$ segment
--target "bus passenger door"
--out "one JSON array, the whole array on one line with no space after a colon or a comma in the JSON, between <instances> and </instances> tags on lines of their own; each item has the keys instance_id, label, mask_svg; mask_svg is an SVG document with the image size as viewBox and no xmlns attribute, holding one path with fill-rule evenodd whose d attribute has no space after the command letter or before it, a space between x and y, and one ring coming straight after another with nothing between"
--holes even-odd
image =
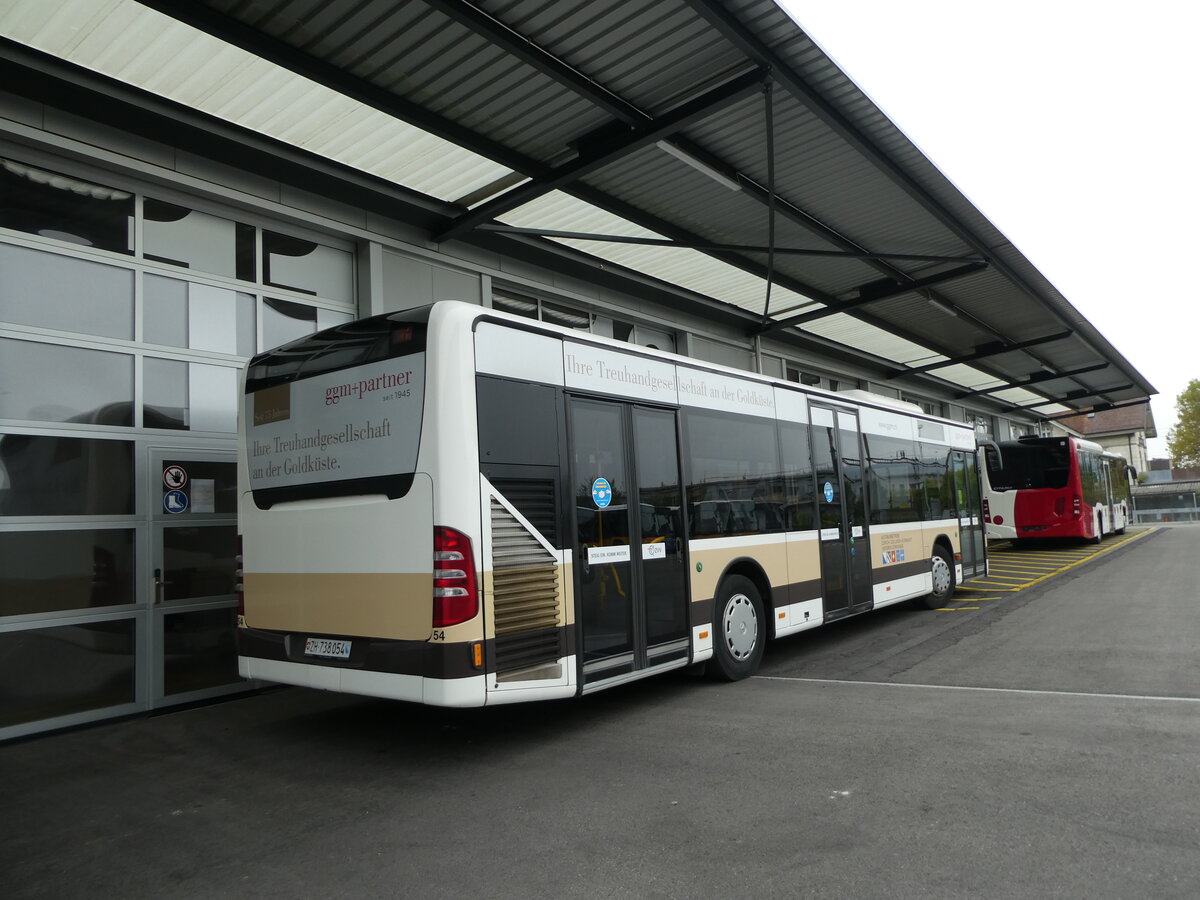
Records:
<instances>
[{"instance_id":1,"label":"bus passenger door","mask_svg":"<svg viewBox=\"0 0 1200 900\"><path fill-rule=\"evenodd\" d=\"M682 492L675 411L605 401L572 399L570 403L570 440L575 513L575 567L583 685L618 678L647 668L685 664L689 658L686 555L682 524Z\"/></svg>"},{"instance_id":2,"label":"bus passenger door","mask_svg":"<svg viewBox=\"0 0 1200 900\"><path fill-rule=\"evenodd\" d=\"M811 430L818 505L821 555L823 610L826 620L868 608L873 600L870 542L866 513L862 444L857 414L852 411L813 406L811 410Z\"/></svg>"},{"instance_id":3,"label":"bus passenger door","mask_svg":"<svg viewBox=\"0 0 1200 900\"><path fill-rule=\"evenodd\" d=\"M953 450L951 455L958 521L959 525L962 578L969 578L986 572L985 525L983 521L977 455L973 452Z\"/></svg>"}]
</instances>

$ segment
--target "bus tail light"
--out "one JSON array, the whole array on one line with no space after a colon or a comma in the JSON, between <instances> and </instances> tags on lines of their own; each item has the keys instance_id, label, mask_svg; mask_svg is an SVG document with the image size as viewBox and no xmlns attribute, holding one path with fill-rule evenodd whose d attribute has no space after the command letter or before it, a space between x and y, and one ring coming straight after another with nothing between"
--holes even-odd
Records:
<instances>
[{"instance_id":1,"label":"bus tail light","mask_svg":"<svg viewBox=\"0 0 1200 900\"><path fill-rule=\"evenodd\" d=\"M433 574L434 578L433 627L446 627L470 620L478 611L478 596L476 586L475 567L470 539L459 531L438 525L434 530Z\"/></svg>"},{"instance_id":2,"label":"bus tail light","mask_svg":"<svg viewBox=\"0 0 1200 900\"><path fill-rule=\"evenodd\" d=\"M989 502L986 498L982 500L982 505L983 519L985 523L991 523L992 519L990 511L990 506Z\"/></svg>"},{"instance_id":3,"label":"bus tail light","mask_svg":"<svg viewBox=\"0 0 1200 900\"><path fill-rule=\"evenodd\" d=\"M1082 514L1082 498L1078 495L1073 496L1073 514L1074 518L1081 518Z\"/></svg>"}]
</instances>

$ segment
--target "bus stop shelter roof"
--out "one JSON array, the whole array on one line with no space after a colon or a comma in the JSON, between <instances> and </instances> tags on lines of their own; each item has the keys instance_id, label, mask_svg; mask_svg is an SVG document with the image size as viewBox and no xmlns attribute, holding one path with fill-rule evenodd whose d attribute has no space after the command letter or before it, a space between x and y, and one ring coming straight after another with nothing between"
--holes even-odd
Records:
<instances>
[{"instance_id":1,"label":"bus stop shelter roof","mask_svg":"<svg viewBox=\"0 0 1200 900\"><path fill-rule=\"evenodd\" d=\"M663 302L826 357L852 359L901 390L929 382L974 406L1046 416L1141 401L1154 388L906 137L772 0L340 0L61 0L15 0L0 16L5 64L42 83L99 79L88 89L112 97L111 83L135 89L138 105L161 116L240 136L242 164L252 168L255 152L282 160L319 159L333 166L363 205L407 211L440 242L461 241L555 264L608 282L634 283Z\"/></svg>"}]
</instances>

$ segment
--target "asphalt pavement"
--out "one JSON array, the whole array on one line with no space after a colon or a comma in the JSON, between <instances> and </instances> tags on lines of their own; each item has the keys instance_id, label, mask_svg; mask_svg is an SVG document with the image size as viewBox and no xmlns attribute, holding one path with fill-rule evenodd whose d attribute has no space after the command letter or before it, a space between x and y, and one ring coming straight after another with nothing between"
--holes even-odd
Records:
<instances>
[{"instance_id":1,"label":"asphalt pavement","mask_svg":"<svg viewBox=\"0 0 1200 900\"><path fill-rule=\"evenodd\" d=\"M290 688L218 704L0 745L0 867L5 898L611 897L1196 898L1200 886L1200 527L1165 527L1028 589L957 611L884 610L772 644L757 678L729 685L676 674L569 702L475 711L445 711Z\"/></svg>"}]
</instances>

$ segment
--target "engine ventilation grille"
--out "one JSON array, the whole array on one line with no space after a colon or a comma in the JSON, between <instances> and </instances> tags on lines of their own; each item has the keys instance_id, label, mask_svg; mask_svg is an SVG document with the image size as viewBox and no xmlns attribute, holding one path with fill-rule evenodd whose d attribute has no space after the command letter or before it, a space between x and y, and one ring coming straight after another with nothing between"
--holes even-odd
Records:
<instances>
[{"instance_id":1,"label":"engine ventilation grille","mask_svg":"<svg viewBox=\"0 0 1200 900\"><path fill-rule=\"evenodd\" d=\"M491 503L493 595L497 673L555 662L561 657L560 616L561 598L557 560L494 498Z\"/></svg>"},{"instance_id":2,"label":"engine ventilation grille","mask_svg":"<svg viewBox=\"0 0 1200 900\"><path fill-rule=\"evenodd\" d=\"M559 540L557 506L555 500L555 481L551 479L505 477L489 474L489 478L494 488L536 528L549 543L558 548L563 547Z\"/></svg>"}]
</instances>

